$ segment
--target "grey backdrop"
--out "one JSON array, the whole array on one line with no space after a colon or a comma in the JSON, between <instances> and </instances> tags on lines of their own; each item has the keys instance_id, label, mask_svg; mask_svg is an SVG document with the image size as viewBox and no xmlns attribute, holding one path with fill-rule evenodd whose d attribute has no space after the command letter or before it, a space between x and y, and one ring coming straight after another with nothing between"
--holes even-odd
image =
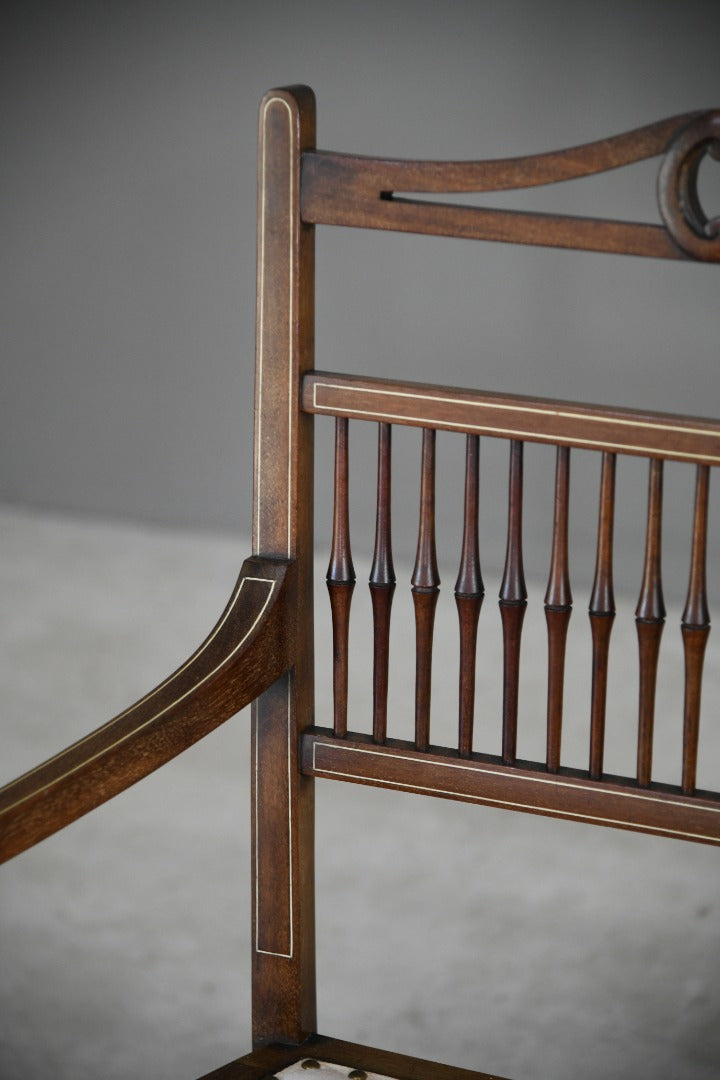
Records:
<instances>
[{"instance_id":1,"label":"grey backdrop","mask_svg":"<svg viewBox=\"0 0 720 1080\"><path fill-rule=\"evenodd\" d=\"M2 390L0 397L0 498L13 504L231 533L228 541L45 521L8 518L1 546L14 556L22 588L9 569L2 595L22 616L9 633L5 723L30 763L99 722L164 675L208 627L246 550L250 521L257 105L272 85L306 80L317 91L319 145L364 153L464 158L541 151L611 134L675 113L720 103L717 4L478 2L186 2L38 3L5 4L0 39ZM344 795L357 816L319 815L322 884L340 878L350 901L322 888L322 1022L353 988L374 1007L372 962L399 944L375 930L372 900L395 910L407 948L396 968L411 979L377 987L383 1031L373 1010L361 1014L356 1036L390 1044L397 1019L403 1048L477 1065L476 1030L500 1048L486 1060L519 1064L525 1044L503 1035L515 972L537 1017L517 1016L513 1030L552 1043L559 1026L583 1055L587 1030L600 1030L594 1076L661 1074L663 1046L688 1040L687 1055L707 1059L689 1076L713 1076L717 1023L712 1009L717 936L695 934L709 907L683 900L626 835L564 831L547 847L554 823L523 816L504 832L500 812L462 817L461 838L444 831L447 808L381 799L378 821L358 791ZM195 1074L245 1048L248 1010L236 987L247 982L247 901L242 719L122 798L5 868L5 947L17 960L3 964L7 1076ZM417 238L318 231L317 366L691 412L718 413L717 269ZM495 201L655 220L653 163L607 178ZM415 955L411 899L424 893L433 877L439 950L451 948L448 911L467 898L467 932L454 947L470 976L482 956L483 987L499 1010L480 1015L472 994L458 1012L454 968L440 956L430 979ZM597 460L579 453L573 463L573 580L578 608L585 606L592 576ZM612 1073L613 1041L642 1020L647 996L626 993L636 956L638 976L669 995L656 1026L668 1027L651 1060ZM484 440L482 531L487 589L495 593L503 549L505 448ZM630 619L642 564L643 499L632 493L645 465L621 462L618 585L628 591ZM527 569L538 579L546 572L553 456L542 447L528 454ZM686 581L692 469L667 469L666 533L681 553L664 567L676 625ZM373 524L373 432L353 428L353 541L359 576L367 572ZM398 566L412 560L417 508L418 432L398 431L395 510ZM462 440L439 437L440 569L452 583L459 547L450 512L457 509ZM608 968L620 953L628 962L607 995L577 1000L578 1024L559 1024L573 1010L576 974ZM716 863L690 845L672 854L684 882L716 898ZM329 539L329 423L318 423L318 546ZM383 813L404 819L418 853L414 878L386 842ZM688 956L657 947L669 927L695 944L703 978L670 980ZM606 888L635 898L619 931L592 876L597 870ZM711 607L719 609L717 493L713 492ZM444 1017L439 1045L422 1011L437 982ZM720 210L719 168L700 177L708 212ZM635 662L632 633L619 640L619 684ZM544 652L525 647L538 676L527 692L542 699ZM500 923L477 917L488 888L495 893ZM555 1015L551 979L569 988L567 1012ZM196 1059L178 1033L194 1022L202 1039ZM653 925L652 903L669 896L673 915ZM542 630L541 583L527 616ZM567 876L545 878L547 851ZM551 1057L546 1076L576 1075ZM558 951L550 944L561 921L568 934ZM524 872L535 866L538 888L528 891ZM360 845L370 846L370 873L358 855Z\"/></svg>"},{"instance_id":2,"label":"grey backdrop","mask_svg":"<svg viewBox=\"0 0 720 1080\"><path fill-rule=\"evenodd\" d=\"M297 81L310 82L318 96L319 145L364 153L451 157L512 155L572 145L720 100L716 44L720 19L716 5L506 3L238 3L19 3L5 21L1 43L3 384L0 412L0 498L11 502L196 527L249 530L254 329L255 153L257 105L267 87ZM395 236L320 230L318 238L317 366L410 377L708 414L717 398L717 274L702 267ZM609 177L533 193L526 204L656 220L653 162ZM580 580L591 574L597 463L577 454L573 542ZM502 559L504 449L488 444L483 535L486 563L495 570ZM552 461L540 450L529 464L528 526L544 539L529 555L529 572L545 572ZM416 512L417 439L401 438L396 519L399 548L412 555ZM371 484L360 483L353 523L360 574L365 572L373 523ZM441 442L441 519L454 508L461 440ZM689 475L681 469L677 510L668 498L667 527L687 538ZM618 518L619 533L641 548L644 509L632 498ZM318 498L320 531L328 529L327 434L320 430ZM355 467L362 479L372 470L372 433L353 433ZM718 170L708 165L701 176L709 211L718 208ZM684 589L687 568L684 546L681 561L668 567L668 588ZM455 571L456 535L441 530L441 555ZM627 586L637 589L639 554L630 557ZM628 485L637 465L624 466Z\"/></svg>"}]
</instances>

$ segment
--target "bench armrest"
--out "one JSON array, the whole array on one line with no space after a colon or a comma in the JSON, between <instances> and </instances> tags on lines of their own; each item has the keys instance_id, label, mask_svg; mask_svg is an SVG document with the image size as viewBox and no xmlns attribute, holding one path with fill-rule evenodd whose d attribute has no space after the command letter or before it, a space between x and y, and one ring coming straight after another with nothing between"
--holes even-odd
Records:
<instances>
[{"instance_id":1,"label":"bench armrest","mask_svg":"<svg viewBox=\"0 0 720 1080\"><path fill-rule=\"evenodd\" d=\"M101 727L52 758L0 789L0 862L18 854L124 790L190 746L259 696L294 663L295 636L294 563L252 556L246 560L225 610L211 633L189 659L150 693Z\"/></svg>"}]
</instances>

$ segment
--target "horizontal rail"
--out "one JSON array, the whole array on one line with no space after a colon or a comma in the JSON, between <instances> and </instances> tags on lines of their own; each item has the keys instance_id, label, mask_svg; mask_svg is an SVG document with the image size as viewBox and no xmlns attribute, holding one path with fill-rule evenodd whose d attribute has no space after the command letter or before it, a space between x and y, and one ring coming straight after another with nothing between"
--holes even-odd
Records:
<instances>
[{"instance_id":1,"label":"horizontal rail","mask_svg":"<svg viewBox=\"0 0 720 1080\"><path fill-rule=\"evenodd\" d=\"M563 768L550 775L543 767L526 762L504 767L498 757L474 754L467 760L451 749L431 748L431 752L419 752L409 743L396 740L377 747L368 736L353 734L342 740L333 739L331 731L316 728L303 735L301 767L304 774L435 796L712 844L720 845L720 797L706 793L696 796L683 795L679 787L656 784L641 789L634 780L605 776L602 781L591 781L586 773Z\"/></svg>"},{"instance_id":2,"label":"horizontal rail","mask_svg":"<svg viewBox=\"0 0 720 1080\"><path fill-rule=\"evenodd\" d=\"M518 189L546 185L596 174L632 164L664 153L673 136L702 114L694 110L612 137L553 152L493 160L455 161L389 159L322 151L306 152L303 156L303 181L312 189L330 179L354 193L407 192L440 193L463 193Z\"/></svg>"},{"instance_id":3,"label":"horizontal rail","mask_svg":"<svg viewBox=\"0 0 720 1080\"><path fill-rule=\"evenodd\" d=\"M720 421L661 413L579 404L570 402L485 392L316 371L303 377L302 406L306 412L494 436L711 465L720 465Z\"/></svg>"},{"instance_id":4,"label":"horizontal rail","mask_svg":"<svg viewBox=\"0 0 720 1080\"><path fill-rule=\"evenodd\" d=\"M271 685L292 664L295 636L290 599L294 576L289 562L256 557L247 559L225 610L212 632L188 661L145 697L100 728L51 759L0 789L0 862L13 857L140 780L228 719Z\"/></svg>"},{"instance_id":5,"label":"horizontal rail","mask_svg":"<svg viewBox=\"0 0 720 1080\"><path fill-rule=\"evenodd\" d=\"M720 111L686 113L627 133L566 150L515 158L480 161L429 161L374 158L322 151L308 151L302 156L301 215L306 223L376 229L663 258L720 262L720 221L705 217L697 191L697 168L705 152L717 157L720 140ZM416 197L420 194L445 194L524 189L597 174L662 155L656 191L661 224L455 204Z\"/></svg>"},{"instance_id":6,"label":"horizontal rail","mask_svg":"<svg viewBox=\"0 0 720 1080\"><path fill-rule=\"evenodd\" d=\"M686 260L690 257L676 245L663 225L607 220L576 216L469 206L389 196L358 204L352 201L351 194L339 186L322 193L311 187L301 200L303 218L307 223L362 228L478 240L679 260Z\"/></svg>"},{"instance_id":7,"label":"horizontal rail","mask_svg":"<svg viewBox=\"0 0 720 1080\"><path fill-rule=\"evenodd\" d=\"M405 1080L505 1080L496 1073L490 1074L441 1064L315 1034L298 1046L277 1043L258 1046L249 1054L205 1076L200 1080L260 1080L279 1075L290 1066L298 1064L300 1068L322 1076L318 1071L324 1066L334 1067L333 1075L353 1077L372 1076L374 1080L386 1078L401 1078Z\"/></svg>"}]
</instances>

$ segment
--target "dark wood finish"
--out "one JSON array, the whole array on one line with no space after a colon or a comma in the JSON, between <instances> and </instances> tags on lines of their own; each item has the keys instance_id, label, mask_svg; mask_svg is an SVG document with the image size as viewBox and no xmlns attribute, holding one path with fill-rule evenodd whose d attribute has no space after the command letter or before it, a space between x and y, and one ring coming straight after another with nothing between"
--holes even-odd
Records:
<instances>
[{"instance_id":1,"label":"dark wood finish","mask_svg":"<svg viewBox=\"0 0 720 1080\"><path fill-rule=\"evenodd\" d=\"M479 554L478 523L479 501L479 436L468 435L466 441L466 459L463 536L460 566L455 588L455 596L459 622L460 661L459 666L459 729L458 744L460 755L468 757L472 749L475 694L477 629L484 593Z\"/></svg>"},{"instance_id":2,"label":"dark wood finish","mask_svg":"<svg viewBox=\"0 0 720 1080\"><path fill-rule=\"evenodd\" d=\"M299 219L301 153L315 146L315 101L310 89L298 87L270 92L261 105L259 127L258 252L254 528L255 551L293 557L298 568L297 625L301 626L293 670L256 702L253 711L253 864L253 1037L256 1044L277 1040L299 1042L316 1029L314 923L314 795L312 781L297 775L298 735L312 722L314 706L313 609L313 418L300 411L298 399L302 375L314 365L314 230Z\"/></svg>"},{"instance_id":3,"label":"dark wood finish","mask_svg":"<svg viewBox=\"0 0 720 1080\"><path fill-rule=\"evenodd\" d=\"M260 110L256 394L253 553L216 628L186 664L145 698L101 729L0 791L1 855L9 858L139 779L256 697L253 709L252 808L253 982L253 1053L211 1076L260 1080L306 1056L407 1080L493 1080L485 1076L316 1036L314 935L314 777L325 777L720 845L720 794L695 791L702 669L709 628L706 581L708 466L720 464L720 421L314 372L314 222L720 262L720 219L708 219L698 198L697 177L704 155L720 156L720 111L694 112L571 150L497 162L419 162L359 158L315 150L315 98L306 86L269 92ZM651 458L645 567L636 616L641 655L637 777L602 776L609 640L613 621L613 522L616 453ZM686 663L682 786L652 783L651 766L656 671L664 616L660 567L663 463L666 458L698 466L689 588L681 625ZM516 761L518 686L522 623L527 601L522 559L522 460L524 440L558 446L552 558L545 604L549 640L548 745L545 763ZM596 572L590 602L593 655L589 773L560 765L564 653L571 603L567 550L569 449L571 445L602 452ZM479 433L510 439L508 538L500 601L504 647L502 756L472 753L476 631L482 592L477 540ZM438 428L468 434L463 549L457 585L461 659L459 749L430 746L430 699L433 625L439 585L434 530L435 432ZM412 586L417 628L415 744L387 739L389 625L394 583L390 535L390 423L423 428L419 539ZM370 580L374 615L374 735L346 734L348 615L353 581L347 494L347 421L351 416L380 423L376 544ZM659 225L431 203L414 194L531 187L586 176L660 155ZM335 732L313 727L313 416L316 412L339 417L334 536L329 576L337 659Z\"/></svg>"},{"instance_id":4,"label":"dark wood finish","mask_svg":"<svg viewBox=\"0 0 720 1080\"><path fill-rule=\"evenodd\" d=\"M431 694L432 648L435 612L439 591L440 578L437 563L435 536L435 430L423 429L418 543L415 564L411 580L416 626L415 734L416 747L422 751L429 746Z\"/></svg>"},{"instance_id":5,"label":"dark wood finish","mask_svg":"<svg viewBox=\"0 0 720 1080\"><path fill-rule=\"evenodd\" d=\"M335 441L334 486L334 509L331 554L327 574L327 582L335 584L353 584L356 579L351 553L349 525L349 445L348 419L338 417L336 421Z\"/></svg>"},{"instance_id":6,"label":"dark wood finish","mask_svg":"<svg viewBox=\"0 0 720 1080\"><path fill-rule=\"evenodd\" d=\"M511 441L510 448L507 545L504 572L500 590L499 601L503 634L503 658L502 755L504 764L512 764L516 755L520 651L522 627L527 603L527 591L524 579L522 545L523 451L523 442Z\"/></svg>"},{"instance_id":7,"label":"dark wood finish","mask_svg":"<svg viewBox=\"0 0 720 1080\"><path fill-rule=\"evenodd\" d=\"M597 780L602 776L603 768L608 666L610 637L615 616L615 603L613 581L613 547L616 459L614 454L606 452L602 455L599 508L597 550L595 573L589 607L589 614L592 637L592 673L590 751L589 771L591 778Z\"/></svg>"},{"instance_id":8,"label":"dark wood finish","mask_svg":"<svg viewBox=\"0 0 720 1080\"><path fill-rule=\"evenodd\" d=\"M176 672L134 705L86 737L0 790L0 862L14 856L121 792L167 762L240 710L282 675L294 660L296 620L294 567L284 561L254 558L245 560L238 582L218 623L199 648Z\"/></svg>"},{"instance_id":9,"label":"dark wood finish","mask_svg":"<svg viewBox=\"0 0 720 1080\"><path fill-rule=\"evenodd\" d=\"M356 578L351 553L349 526L348 484L348 418L337 418L335 440L334 513L332 543L330 561L327 573L327 584L331 606L333 639L333 672L334 728L336 736L341 737L347 732L349 624L351 600Z\"/></svg>"},{"instance_id":10,"label":"dark wood finish","mask_svg":"<svg viewBox=\"0 0 720 1080\"><path fill-rule=\"evenodd\" d=\"M679 786L655 783L642 789L634 778L604 776L602 781L592 781L584 771L560 767L556 775L548 775L544 763L519 761L507 767L498 756L474 753L468 760L449 748L432 746L422 754L409 742L391 739L382 747L374 745L368 736L351 732L346 740L334 740L330 730L317 728L302 737L302 770L308 775L365 784L486 805L713 844L720 844L720 795L700 792L692 796L684 795Z\"/></svg>"},{"instance_id":11,"label":"dark wood finish","mask_svg":"<svg viewBox=\"0 0 720 1080\"><path fill-rule=\"evenodd\" d=\"M650 784L651 774L656 682L660 643L664 625L665 613L661 575L661 541L663 470L663 461L651 460L650 465L646 541L643 581L636 611L636 622L639 646L639 704L637 778L641 787Z\"/></svg>"},{"instance_id":12,"label":"dark wood finish","mask_svg":"<svg viewBox=\"0 0 720 1080\"><path fill-rule=\"evenodd\" d=\"M391 610L396 580L392 555L391 520L391 442L392 430L390 424L380 423L378 427L378 468L376 524L374 553L369 582L373 612L373 735L376 742L383 743L387 733L387 705L389 674L389 639Z\"/></svg>"},{"instance_id":13,"label":"dark wood finish","mask_svg":"<svg viewBox=\"0 0 720 1080\"><path fill-rule=\"evenodd\" d=\"M681 630L683 640L685 667L683 742L682 789L687 795L695 790L703 668L706 646L710 631L710 616L707 599L706 571L707 553L707 521L709 486L709 468L702 466L697 468L691 561L687 597L682 617Z\"/></svg>"},{"instance_id":14,"label":"dark wood finish","mask_svg":"<svg viewBox=\"0 0 720 1080\"><path fill-rule=\"evenodd\" d=\"M720 421L663 413L574 403L569 401L493 393L474 390L316 371L307 374L303 380L302 407L306 412L487 435L649 457L713 465L720 465Z\"/></svg>"},{"instance_id":15,"label":"dark wood finish","mask_svg":"<svg viewBox=\"0 0 720 1080\"><path fill-rule=\"evenodd\" d=\"M558 447L557 453L553 535L550 574L544 601L548 636L548 676L546 764L549 772L556 772L560 764L566 639L572 608L572 597L570 583L568 557L568 522L570 459L570 452L568 447Z\"/></svg>"},{"instance_id":16,"label":"dark wood finish","mask_svg":"<svg viewBox=\"0 0 720 1080\"><path fill-rule=\"evenodd\" d=\"M297 1062L310 1059L341 1066L351 1074L354 1069L402 1080L504 1080L499 1076L448 1066L387 1051L315 1035L298 1047L278 1045L263 1047L240 1059L205 1076L202 1080L269 1080L276 1073ZM309 1069L308 1073L311 1077L313 1070Z\"/></svg>"},{"instance_id":17,"label":"dark wood finish","mask_svg":"<svg viewBox=\"0 0 720 1080\"><path fill-rule=\"evenodd\" d=\"M690 257L711 261L720 260L720 243L713 224L700 214L688 213L687 206L697 204L695 157L718 138L718 112L685 114L615 137L568 150L522 158L480 162L401 161L319 152L303 155L302 219L317 224L341 225L610 252L677 259ZM529 187L587 176L666 153L658 181L661 212L665 225L658 225L447 204L397 196L395 192L418 193L478 192Z\"/></svg>"},{"instance_id":18,"label":"dark wood finish","mask_svg":"<svg viewBox=\"0 0 720 1080\"><path fill-rule=\"evenodd\" d=\"M658 195L660 211L668 231L678 245L690 256L697 259L715 261L720 261L720 217L708 219L701 205L697 188L698 171L703 158L707 154L720 161L720 110L699 115L672 137L659 172Z\"/></svg>"}]
</instances>

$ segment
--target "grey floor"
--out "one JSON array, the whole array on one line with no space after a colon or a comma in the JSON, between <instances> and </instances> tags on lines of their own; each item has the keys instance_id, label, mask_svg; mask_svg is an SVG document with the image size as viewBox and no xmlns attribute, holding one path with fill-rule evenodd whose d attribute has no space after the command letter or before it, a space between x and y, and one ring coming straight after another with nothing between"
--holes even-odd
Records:
<instances>
[{"instance_id":1,"label":"grey floor","mask_svg":"<svg viewBox=\"0 0 720 1080\"><path fill-rule=\"evenodd\" d=\"M720 859L712 848L330 783L318 785L319 1025L327 1033L528 1080L661 1077L702 1080L720 1077ZM6 1080L197 1076L247 1050L249 1043L248 717L243 713L165 769L3 868L0 877L0 1078ZM246 540L43 516L8 508L0 513L3 778L11 777L107 718L158 681L190 652L213 623L248 549ZM532 587L524 648L526 676L521 704L521 755L541 756L544 671L542 587ZM432 737L439 742L452 740L455 630L451 595L440 600ZM480 718L479 748L496 751L499 648L494 581L489 581L479 645L488 704ZM565 762L584 763L588 636L584 625L569 659L581 676L568 682ZM398 588L393 643L400 668L390 691L394 733L405 736L411 720L398 704L412 673L411 611L406 589ZM357 674L351 687L353 727L365 728L369 697L366 644L370 607L358 586L353 625ZM614 633L612 697L636 679L631 597ZM663 648L668 670L658 694L676 718L682 681L676 613L670 612ZM613 704L608 750L609 769L631 771L633 713ZM716 726L719 677L711 672L706 690L704 745L709 763L703 784L717 788L720 739ZM677 720L657 730L657 778L677 778ZM327 631L318 635L318 716L327 716ZM708 662L719 671L714 645Z\"/></svg>"}]
</instances>

